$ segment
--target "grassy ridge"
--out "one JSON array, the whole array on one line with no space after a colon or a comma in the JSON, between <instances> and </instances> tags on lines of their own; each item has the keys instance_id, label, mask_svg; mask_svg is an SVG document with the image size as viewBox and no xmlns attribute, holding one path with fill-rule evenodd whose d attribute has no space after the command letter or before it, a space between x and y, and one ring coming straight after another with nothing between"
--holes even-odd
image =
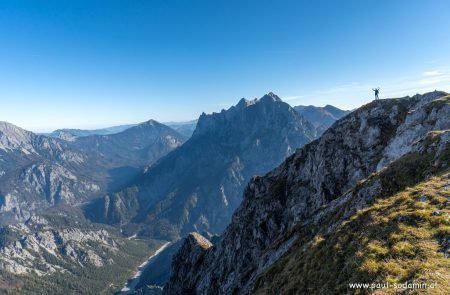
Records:
<instances>
[{"instance_id":1,"label":"grassy ridge","mask_svg":"<svg viewBox=\"0 0 450 295\"><path fill-rule=\"evenodd\" d=\"M449 146L439 152L438 158L433 146L440 134L430 133L423 143L428 152L407 154L392 165L355 186L353 196L363 188L379 183L383 189L377 195L369 196L369 204L362 209L357 211L348 218L344 218L351 210L354 198L341 206L318 224L299 227L296 231L301 237L288 252L259 278L253 291L258 294L395 294L394 284L409 282L435 284L433 289L421 289L397 290L398 294L450 294L450 196L450 176L448 168L450 161ZM390 289L350 289L349 283L371 283L390 284ZM334 224L340 224L333 230L327 230Z\"/></svg>"},{"instance_id":2,"label":"grassy ridge","mask_svg":"<svg viewBox=\"0 0 450 295\"><path fill-rule=\"evenodd\" d=\"M365 293L364 290L353 291L349 289L348 283L402 283L408 281L432 283L436 281L437 289L429 290L429 294L450 294L450 259L444 256L446 242L450 237L450 195L449 174L443 174L404 190L387 198L379 199L367 208L359 211L334 232L325 235L317 234L307 243L299 243L286 256L267 272L259 282L257 293L268 293L276 287L288 294L303 291L308 291L314 294L353 293ZM394 290L384 290L380 293L394 294ZM427 290L416 290L412 293L421 293Z\"/></svg>"}]
</instances>

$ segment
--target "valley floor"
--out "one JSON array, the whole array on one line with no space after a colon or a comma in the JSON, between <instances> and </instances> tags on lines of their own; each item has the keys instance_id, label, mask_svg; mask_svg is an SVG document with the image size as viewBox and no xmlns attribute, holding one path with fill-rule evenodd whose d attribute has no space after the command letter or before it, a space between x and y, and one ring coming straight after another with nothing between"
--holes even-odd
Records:
<instances>
[{"instance_id":1,"label":"valley floor","mask_svg":"<svg viewBox=\"0 0 450 295\"><path fill-rule=\"evenodd\" d=\"M127 282L118 295L126 295L133 294L137 285L140 283L142 273L156 258L160 253L170 245L170 242L167 242L164 244L159 248L143 263L139 266L137 271L135 275L130 279Z\"/></svg>"}]
</instances>

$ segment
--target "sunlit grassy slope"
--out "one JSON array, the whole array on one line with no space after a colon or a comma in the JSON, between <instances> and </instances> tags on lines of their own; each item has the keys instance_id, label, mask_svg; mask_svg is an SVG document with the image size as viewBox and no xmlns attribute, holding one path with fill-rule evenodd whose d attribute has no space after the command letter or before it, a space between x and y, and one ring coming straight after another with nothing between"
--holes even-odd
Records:
<instances>
[{"instance_id":1,"label":"sunlit grassy slope","mask_svg":"<svg viewBox=\"0 0 450 295\"><path fill-rule=\"evenodd\" d=\"M449 151L448 143L440 158L441 168L433 167L434 153L409 154L393 165L357 185L355 191L376 181L382 184L382 192L374 196L367 206L359 210L349 218L342 219L356 200L351 200L339 208L318 224L299 227L296 233L300 235L299 241L274 265L258 280L254 292L261 294L423 294L450 294L450 188ZM434 288L394 289L394 284L407 282L433 284ZM377 283L389 288L377 289L350 288L349 283ZM432 142L439 134L432 133L426 140ZM333 230L329 230L331 225L340 224Z\"/></svg>"}]
</instances>

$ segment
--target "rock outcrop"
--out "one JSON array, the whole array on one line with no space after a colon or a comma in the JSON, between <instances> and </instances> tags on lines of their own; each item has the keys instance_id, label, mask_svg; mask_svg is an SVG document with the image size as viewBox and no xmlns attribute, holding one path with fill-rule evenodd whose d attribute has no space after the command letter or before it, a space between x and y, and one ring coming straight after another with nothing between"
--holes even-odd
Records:
<instances>
[{"instance_id":1,"label":"rock outcrop","mask_svg":"<svg viewBox=\"0 0 450 295\"><path fill-rule=\"evenodd\" d=\"M202 260L208 249L212 247L212 243L199 234L194 232L187 235L181 247L177 253L173 258L173 264L182 266L176 269L176 272L171 274L172 280L177 280L172 284L168 285L165 290L166 294L190 294L195 293L195 289L184 288L183 281L193 279L190 275L192 270L202 263Z\"/></svg>"}]
</instances>

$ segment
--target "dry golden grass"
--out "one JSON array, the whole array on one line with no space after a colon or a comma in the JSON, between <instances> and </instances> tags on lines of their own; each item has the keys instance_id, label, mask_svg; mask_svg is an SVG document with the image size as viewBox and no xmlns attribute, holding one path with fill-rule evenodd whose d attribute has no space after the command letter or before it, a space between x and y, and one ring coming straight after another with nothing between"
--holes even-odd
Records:
<instances>
[{"instance_id":1,"label":"dry golden grass","mask_svg":"<svg viewBox=\"0 0 450 295\"><path fill-rule=\"evenodd\" d=\"M450 294L450 258L444 257L443 241L450 239L450 195L449 174L442 174L391 195L376 199L370 206L359 211L331 233L309 236L305 233L304 239L258 281L256 293L271 294L276 290L278 294L370 294L369 289L349 290L348 283L391 283L418 282L435 283L437 288L403 290L385 289L373 290L372 294ZM312 243L305 243L308 239Z\"/></svg>"}]
</instances>

